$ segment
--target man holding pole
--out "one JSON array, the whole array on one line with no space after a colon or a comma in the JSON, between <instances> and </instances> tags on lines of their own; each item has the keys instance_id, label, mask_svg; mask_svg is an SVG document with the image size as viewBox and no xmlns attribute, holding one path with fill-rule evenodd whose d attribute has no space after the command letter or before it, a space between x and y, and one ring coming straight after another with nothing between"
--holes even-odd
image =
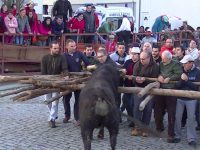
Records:
<instances>
[{"instance_id":1,"label":"man holding pole","mask_svg":"<svg viewBox=\"0 0 200 150\"><path fill-rule=\"evenodd\" d=\"M195 113L197 101L196 99L183 98L179 98L177 99L176 112L176 117L175 128L176 140L179 142L181 138L181 121L184 109L186 106L187 114L187 136L188 144L192 146L196 146L196 137L197 139L196 130L196 126ZM180 61L183 65L183 73L181 76L181 78L176 85L177 88L183 90L189 90L198 91L198 85L196 85L193 83L191 82L199 82L200 80L200 70L197 69L194 64L194 60L192 56L190 55L185 55L181 61Z\"/></svg>"},{"instance_id":2,"label":"man holding pole","mask_svg":"<svg viewBox=\"0 0 200 150\"><path fill-rule=\"evenodd\" d=\"M59 50L60 51L58 42L55 41L51 43L50 48L50 54L46 55L42 58L41 67L41 74L44 75L55 75L63 73L66 74L68 73L67 66L65 58L61 55L59 54ZM48 108L50 113L48 121L49 121L49 125L51 128L55 128L56 127L55 122L58 116L58 100L57 100L53 102L49 104L48 103ZM50 93L45 95L44 99L46 100L52 98L50 97L54 97L58 95L58 92L53 92L55 93Z\"/></svg>"},{"instance_id":3,"label":"man holding pole","mask_svg":"<svg viewBox=\"0 0 200 150\"><path fill-rule=\"evenodd\" d=\"M165 110L167 110L168 116L168 137L167 142L170 143L176 143L176 141L174 137L175 136L174 129L175 122L176 102L176 97L164 96L157 96L155 101L154 114L156 126L157 131L161 132L164 130L163 119L165 112ZM175 84L169 82L172 81L179 80L181 76L182 72L182 69L180 64L179 63L172 60L172 54L168 51L164 51L161 56L162 60L159 67L160 71L160 76L159 74L158 81L160 82L161 86L161 88L166 89L175 89Z\"/></svg>"}]
</instances>

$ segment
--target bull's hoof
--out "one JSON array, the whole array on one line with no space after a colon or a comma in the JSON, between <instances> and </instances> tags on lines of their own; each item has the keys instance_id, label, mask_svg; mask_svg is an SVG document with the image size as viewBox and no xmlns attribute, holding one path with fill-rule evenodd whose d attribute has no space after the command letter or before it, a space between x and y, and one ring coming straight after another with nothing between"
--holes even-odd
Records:
<instances>
[{"instance_id":1,"label":"bull's hoof","mask_svg":"<svg viewBox=\"0 0 200 150\"><path fill-rule=\"evenodd\" d=\"M97 138L98 136L98 139L104 139L104 135L102 134L98 134Z\"/></svg>"}]
</instances>

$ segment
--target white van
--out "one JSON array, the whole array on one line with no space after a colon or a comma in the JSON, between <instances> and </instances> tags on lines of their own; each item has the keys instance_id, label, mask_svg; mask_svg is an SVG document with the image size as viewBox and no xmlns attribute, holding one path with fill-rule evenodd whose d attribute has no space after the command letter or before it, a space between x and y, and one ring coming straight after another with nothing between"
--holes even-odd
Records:
<instances>
[{"instance_id":1,"label":"white van","mask_svg":"<svg viewBox=\"0 0 200 150\"><path fill-rule=\"evenodd\" d=\"M131 23L134 23L135 19L135 17L133 15L133 10L131 8L125 7L113 7L115 6L111 7L113 6L106 8L105 9L104 13L105 12L102 17L101 23L102 23L109 20L111 17L114 21L115 30L116 28L117 30L120 26L122 21L123 15L126 15Z\"/></svg>"}]
</instances>

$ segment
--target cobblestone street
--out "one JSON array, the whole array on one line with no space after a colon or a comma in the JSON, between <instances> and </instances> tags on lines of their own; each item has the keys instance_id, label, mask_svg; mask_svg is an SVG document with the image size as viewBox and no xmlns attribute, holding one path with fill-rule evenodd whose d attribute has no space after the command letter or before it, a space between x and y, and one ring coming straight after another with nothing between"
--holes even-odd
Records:
<instances>
[{"instance_id":1,"label":"cobblestone street","mask_svg":"<svg viewBox=\"0 0 200 150\"><path fill-rule=\"evenodd\" d=\"M62 101L60 101L59 106L59 117L56 122L57 128L49 128L47 120L48 116L48 111L46 106L43 102L42 97L24 102L14 102L8 97L0 98L0 150L8 150L12 149L17 150L82 150L83 146L81 137L80 132L80 128L74 125L72 118L70 123L64 124L62 122L63 116L64 118ZM192 149L187 143L185 136L185 130L183 134L184 136L181 142L177 144L168 144L165 139L161 139L158 137L136 137L130 136L131 128L129 129L125 118L123 118L123 122L120 124L120 128L117 143L116 150L162 150L160 149L169 150L188 150ZM92 149L97 150L106 150L110 149L108 134L106 130L105 140L100 140L96 138L96 131L94 134L94 139L92 142ZM198 130L198 147L195 149L200 150L200 133ZM1 94L5 91L0 91Z\"/></svg>"}]
</instances>

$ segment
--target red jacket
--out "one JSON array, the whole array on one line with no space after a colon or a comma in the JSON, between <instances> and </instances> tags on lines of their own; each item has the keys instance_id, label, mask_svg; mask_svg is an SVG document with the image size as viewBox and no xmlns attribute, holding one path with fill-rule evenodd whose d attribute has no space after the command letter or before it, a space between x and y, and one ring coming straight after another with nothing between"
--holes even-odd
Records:
<instances>
[{"instance_id":1,"label":"red jacket","mask_svg":"<svg viewBox=\"0 0 200 150\"><path fill-rule=\"evenodd\" d=\"M42 24L44 23L40 23L39 28L39 33L42 35L48 35L48 32L52 30L52 28L47 28Z\"/></svg>"},{"instance_id":2,"label":"red jacket","mask_svg":"<svg viewBox=\"0 0 200 150\"><path fill-rule=\"evenodd\" d=\"M0 15L0 17L1 15L4 20L5 18L8 14L7 12L3 13L5 12L1 12Z\"/></svg>"},{"instance_id":3,"label":"red jacket","mask_svg":"<svg viewBox=\"0 0 200 150\"><path fill-rule=\"evenodd\" d=\"M70 19L67 25L68 28L72 30L71 32L77 33L79 29L79 33L83 33L85 25L85 21L83 20L79 21L75 16L74 18Z\"/></svg>"},{"instance_id":4,"label":"red jacket","mask_svg":"<svg viewBox=\"0 0 200 150\"><path fill-rule=\"evenodd\" d=\"M111 53L115 52L116 42L114 41L111 43L110 41L106 41L105 46L106 46L106 50L107 54L113 54Z\"/></svg>"},{"instance_id":5,"label":"red jacket","mask_svg":"<svg viewBox=\"0 0 200 150\"><path fill-rule=\"evenodd\" d=\"M99 19L97 13L94 13L95 18L96 30L99 26Z\"/></svg>"},{"instance_id":6,"label":"red jacket","mask_svg":"<svg viewBox=\"0 0 200 150\"><path fill-rule=\"evenodd\" d=\"M173 47L166 47L164 44L161 48L160 52L160 56L162 56L162 53L167 50L172 54L173 54Z\"/></svg>"},{"instance_id":7,"label":"red jacket","mask_svg":"<svg viewBox=\"0 0 200 150\"><path fill-rule=\"evenodd\" d=\"M17 9L12 9L12 13L14 17L15 16L17 15Z\"/></svg>"}]
</instances>

